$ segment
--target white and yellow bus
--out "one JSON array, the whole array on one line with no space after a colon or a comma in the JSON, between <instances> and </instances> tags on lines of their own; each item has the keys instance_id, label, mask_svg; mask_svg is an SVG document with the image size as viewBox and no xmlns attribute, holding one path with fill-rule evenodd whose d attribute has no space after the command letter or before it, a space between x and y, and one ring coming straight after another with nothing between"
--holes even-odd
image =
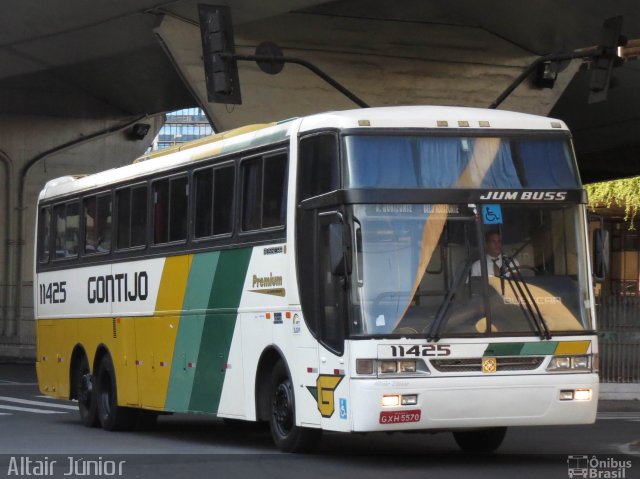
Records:
<instances>
[{"instance_id":1,"label":"white and yellow bus","mask_svg":"<svg viewBox=\"0 0 640 479\"><path fill-rule=\"evenodd\" d=\"M64 177L49 182L39 196L34 297L37 321L39 386L44 395L77 399L83 424L113 430L152 422L159 413L192 412L239 420L270 422L273 439L282 451L311 449L323 430L347 432L451 431L464 451L494 451L502 442L507 426L587 424L595 420L598 392L596 329L587 242L585 203L567 126L558 120L502 111L438 107L390 107L327 113L241 129L143 157L131 165L88 176Z\"/></svg>"}]
</instances>

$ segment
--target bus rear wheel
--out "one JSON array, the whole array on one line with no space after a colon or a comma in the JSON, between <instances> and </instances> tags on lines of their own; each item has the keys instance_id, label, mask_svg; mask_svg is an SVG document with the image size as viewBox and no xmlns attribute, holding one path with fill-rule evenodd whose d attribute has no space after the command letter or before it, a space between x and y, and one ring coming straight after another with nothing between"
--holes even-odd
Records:
<instances>
[{"instance_id":1,"label":"bus rear wheel","mask_svg":"<svg viewBox=\"0 0 640 479\"><path fill-rule=\"evenodd\" d=\"M453 432L454 439L458 445L464 452L473 453L491 453L497 450L501 445L505 437L507 428L505 427L491 428L466 431L457 431Z\"/></svg>"},{"instance_id":2,"label":"bus rear wheel","mask_svg":"<svg viewBox=\"0 0 640 479\"><path fill-rule=\"evenodd\" d=\"M284 452L303 452L312 450L317 444L321 436L321 430L300 427L295 425L295 401L293 385L284 362L280 359L273 370L270 400L270 423L271 435L278 449Z\"/></svg>"},{"instance_id":3,"label":"bus rear wheel","mask_svg":"<svg viewBox=\"0 0 640 479\"><path fill-rule=\"evenodd\" d=\"M117 405L117 391L115 371L112 361L109 355L105 355L101 360L97 375L96 386L96 394L98 417L101 425L103 429L111 431L122 430L131 430L135 428L138 418L139 410L132 408L121 407Z\"/></svg>"},{"instance_id":4,"label":"bus rear wheel","mask_svg":"<svg viewBox=\"0 0 640 479\"><path fill-rule=\"evenodd\" d=\"M94 379L90 372L87 358L83 354L82 358L75 367L73 374L74 378L73 383L75 388L74 395L78 402L78 408L81 421L86 427L97 427L99 424L95 394Z\"/></svg>"}]
</instances>

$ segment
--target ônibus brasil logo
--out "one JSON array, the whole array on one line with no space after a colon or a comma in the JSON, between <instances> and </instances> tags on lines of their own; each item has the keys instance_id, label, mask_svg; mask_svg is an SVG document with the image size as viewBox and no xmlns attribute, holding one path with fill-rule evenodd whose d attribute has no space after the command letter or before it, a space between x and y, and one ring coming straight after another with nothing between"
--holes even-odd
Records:
<instances>
[{"instance_id":1,"label":"\u00f4nibus brasil logo","mask_svg":"<svg viewBox=\"0 0 640 479\"><path fill-rule=\"evenodd\" d=\"M569 478L578 477L592 479L625 479L627 476L627 472L632 466L632 461L628 459L620 459L609 457L603 459L599 458L595 455L590 456L586 455L569 455L567 459L568 473Z\"/></svg>"}]
</instances>

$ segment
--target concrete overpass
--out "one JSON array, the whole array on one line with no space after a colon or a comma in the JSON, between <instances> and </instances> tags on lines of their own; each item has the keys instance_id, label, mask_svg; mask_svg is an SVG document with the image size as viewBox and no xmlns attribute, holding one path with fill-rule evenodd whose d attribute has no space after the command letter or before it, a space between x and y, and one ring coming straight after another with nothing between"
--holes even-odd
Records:
<instances>
[{"instance_id":1,"label":"concrete overpass","mask_svg":"<svg viewBox=\"0 0 640 479\"><path fill-rule=\"evenodd\" d=\"M204 108L217 131L252 122L269 121L326 110L352 108L352 103L302 68L288 64L279 76L267 76L251 63L239 64L244 103L238 107L206 103L197 15L197 1L193 0L59 0L6 0L0 25L0 182L3 186L0 203L0 355L33 356L32 270L32 242L36 195L46 180L69 173L88 173L127 163L144 151L163 122L162 113L195 104ZM316 0L229 0L235 23L237 51L251 54L258 43L268 39L281 45L287 54L311 60L371 105L428 104L487 106L533 59L542 54L597 44L603 19L620 14L625 16L623 32L631 38L640 38L640 7L635 0L514 2L507 0L449 2L444 0L420 1L345 0L336 2ZM525 83L501 108L562 117L574 130L578 156L585 181L640 173L636 155L640 144L640 61L615 70L618 86L610 91L607 103L587 105L588 72L580 72L575 61L563 72L552 90L538 90ZM129 134L135 123L148 123L152 130L141 140Z\"/></svg>"}]
</instances>

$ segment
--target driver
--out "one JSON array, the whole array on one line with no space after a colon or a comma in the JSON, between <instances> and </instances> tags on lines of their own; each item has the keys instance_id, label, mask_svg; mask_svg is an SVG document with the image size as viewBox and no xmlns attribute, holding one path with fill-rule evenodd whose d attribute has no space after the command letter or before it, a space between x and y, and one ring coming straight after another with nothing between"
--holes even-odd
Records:
<instances>
[{"instance_id":1,"label":"driver","mask_svg":"<svg viewBox=\"0 0 640 479\"><path fill-rule=\"evenodd\" d=\"M491 276L499 277L503 262L504 257L502 253L502 245L501 232L493 230L485 233L485 249L488 275ZM472 266L470 274L472 276L481 276L481 265L480 260L476 260ZM510 276L506 265L505 263L506 276ZM517 267L518 265L517 260L513 259Z\"/></svg>"}]
</instances>

